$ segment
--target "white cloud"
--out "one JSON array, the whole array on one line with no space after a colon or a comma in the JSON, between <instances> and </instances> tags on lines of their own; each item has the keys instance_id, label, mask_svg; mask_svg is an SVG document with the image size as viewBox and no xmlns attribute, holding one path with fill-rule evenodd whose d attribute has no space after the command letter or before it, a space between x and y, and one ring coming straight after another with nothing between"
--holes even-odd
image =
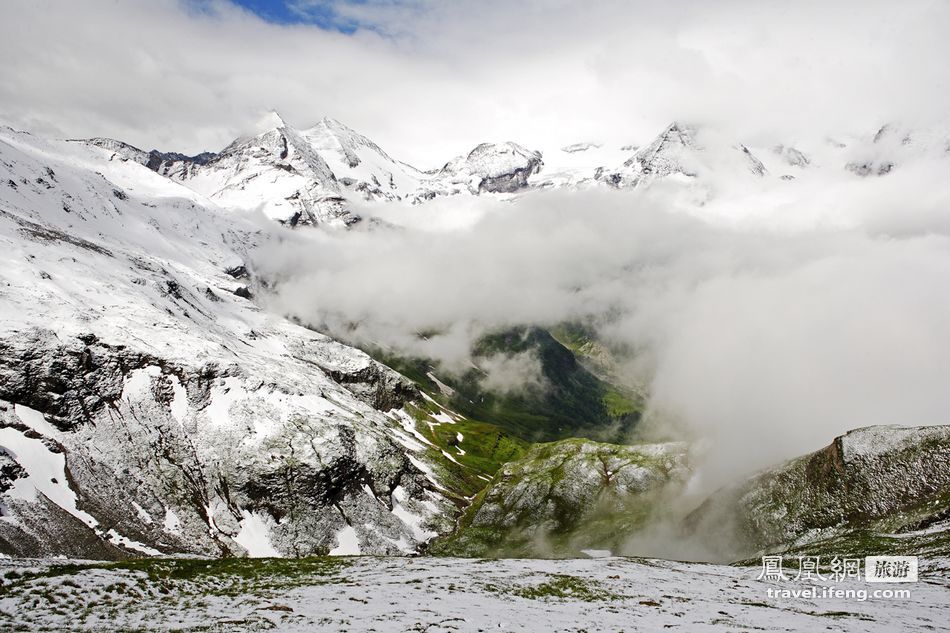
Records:
<instances>
[{"instance_id":1,"label":"white cloud","mask_svg":"<svg viewBox=\"0 0 950 633\"><path fill-rule=\"evenodd\" d=\"M894 117L914 123L943 117L950 108L950 88L945 67L950 5L925 1L769 2L540 1L400 2L335 3L341 18L364 27L350 36L313 27L271 25L224 2L13 0L4 4L0 30L0 118L17 127L66 136L108 135L142 146L189 151L218 148L250 129L263 112L277 107L291 123L306 127L325 115L335 116L377 140L395 155L430 168L484 140L513 140L542 149L579 141L643 142L675 116L740 128L746 138L763 131L786 134L868 129Z\"/></svg>"},{"instance_id":2,"label":"white cloud","mask_svg":"<svg viewBox=\"0 0 950 633\"><path fill-rule=\"evenodd\" d=\"M742 197L723 195L698 209L683 205L673 189L533 193L510 203L481 199L469 200L464 224L431 223L429 219L452 214L459 200L441 200L404 216L411 228L347 233L298 232L278 250L259 253L261 270L281 280L272 308L325 327L341 336L373 341L410 353L428 355L462 368L472 339L484 331L521 324L551 324L574 319L589 320L606 340L640 352L630 365L631 376L650 376L650 410L659 416L663 435L703 438L710 448L703 479L707 484L824 446L837 434L869 424L945 424L950 398L944 379L950 372L950 296L940 290L950 278L950 186L936 175L946 168L946 157L904 163L886 178L859 179L838 168L836 178L796 181L794 193L777 205L772 187ZM387 205L386 218L397 221L403 209Z\"/></svg>"},{"instance_id":3,"label":"white cloud","mask_svg":"<svg viewBox=\"0 0 950 633\"><path fill-rule=\"evenodd\" d=\"M477 366L484 374L481 384L481 388L495 393L506 394L529 392L540 392L547 388L548 384L544 375L540 359L533 350L520 353L512 354L495 354L478 360Z\"/></svg>"}]
</instances>

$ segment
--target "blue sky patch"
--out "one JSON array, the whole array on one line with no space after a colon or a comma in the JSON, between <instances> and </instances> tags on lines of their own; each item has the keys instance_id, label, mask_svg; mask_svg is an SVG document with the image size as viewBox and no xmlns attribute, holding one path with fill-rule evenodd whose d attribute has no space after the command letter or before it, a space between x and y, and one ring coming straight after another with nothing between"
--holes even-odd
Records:
<instances>
[{"instance_id":1,"label":"blue sky patch","mask_svg":"<svg viewBox=\"0 0 950 633\"><path fill-rule=\"evenodd\" d=\"M327 30L334 30L345 33L351 33L356 30L357 25L351 21L339 15L335 7L337 3L331 0L325 1L275 0L229 0L233 3L254 13L266 21L279 24L305 24L314 25Z\"/></svg>"}]
</instances>

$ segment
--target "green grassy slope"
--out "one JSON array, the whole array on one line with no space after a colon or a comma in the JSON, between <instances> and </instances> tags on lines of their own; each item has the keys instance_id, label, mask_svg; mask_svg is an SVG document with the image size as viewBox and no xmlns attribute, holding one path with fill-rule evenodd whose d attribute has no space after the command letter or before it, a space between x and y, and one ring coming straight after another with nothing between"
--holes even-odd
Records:
<instances>
[{"instance_id":1,"label":"green grassy slope","mask_svg":"<svg viewBox=\"0 0 950 633\"><path fill-rule=\"evenodd\" d=\"M575 437L583 437L600 441L622 441L632 430L640 418L642 403L594 375L579 362L573 352L543 329L519 327L488 335L476 342L473 351L474 362L500 355L535 354L539 360L544 380L542 385L500 394L483 388L484 372L474 367L460 375L452 375L426 360L396 357L374 350L369 350L376 358L417 382L422 389L441 403L473 421L496 426L508 436L528 442L543 442ZM431 372L455 392L450 395L443 394L438 385L427 375Z\"/></svg>"}]
</instances>

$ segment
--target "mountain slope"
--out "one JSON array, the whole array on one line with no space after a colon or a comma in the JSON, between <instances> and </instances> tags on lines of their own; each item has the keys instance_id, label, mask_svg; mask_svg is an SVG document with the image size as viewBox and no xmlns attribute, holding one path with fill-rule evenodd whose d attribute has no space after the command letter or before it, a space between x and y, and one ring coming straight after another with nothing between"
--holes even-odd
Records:
<instances>
[{"instance_id":1,"label":"mountain slope","mask_svg":"<svg viewBox=\"0 0 950 633\"><path fill-rule=\"evenodd\" d=\"M849 553L938 553L945 556L950 550L950 426L920 427L881 426L858 429L836 438L828 447L765 471L714 494L687 519L693 534L717 535L724 541L718 544L732 559L755 555L760 551L832 552L838 555Z\"/></svg>"},{"instance_id":2,"label":"mountain slope","mask_svg":"<svg viewBox=\"0 0 950 633\"><path fill-rule=\"evenodd\" d=\"M718 171L732 176L743 174L761 177L767 173L765 166L744 144L729 145L714 137L711 146L700 142L699 138L710 136L708 132L674 121L648 145L639 149L625 161L621 169L601 175L601 179L615 187L633 187L646 185L658 179L671 178L687 181L706 177Z\"/></svg>"},{"instance_id":3,"label":"mountain slope","mask_svg":"<svg viewBox=\"0 0 950 633\"><path fill-rule=\"evenodd\" d=\"M527 557L582 557L586 550L621 551L626 540L650 522L659 519L663 505L660 495L673 493L684 485L690 473L683 443L645 444L626 446L571 439L536 446L516 461L505 465L465 511L455 532L433 544L433 551L440 555Z\"/></svg>"},{"instance_id":4,"label":"mountain slope","mask_svg":"<svg viewBox=\"0 0 950 633\"><path fill-rule=\"evenodd\" d=\"M397 201L410 196L417 190L426 175L413 167L393 159L374 142L334 119L325 118L313 127L305 130L301 133L313 150L325 160L337 179L348 191L367 200Z\"/></svg>"},{"instance_id":5,"label":"mountain slope","mask_svg":"<svg viewBox=\"0 0 950 633\"><path fill-rule=\"evenodd\" d=\"M419 394L409 381L360 352L259 310L250 300L244 252L271 235L238 209L226 210L132 160L120 160L84 144L47 142L5 129L0 136L0 240L4 284L0 302L0 550L10 554L114 558L145 553L252 554L401 553L415 551L448 524L461 500L446 482L462 467L416 431L416 421L403 409ZM294 165L310 160L287 130L274 130L243 145L268 151L254 160L263 165L285 138ZM235 150L222 155L226 165L245 159Z\"/></svg>"}]
</instances>

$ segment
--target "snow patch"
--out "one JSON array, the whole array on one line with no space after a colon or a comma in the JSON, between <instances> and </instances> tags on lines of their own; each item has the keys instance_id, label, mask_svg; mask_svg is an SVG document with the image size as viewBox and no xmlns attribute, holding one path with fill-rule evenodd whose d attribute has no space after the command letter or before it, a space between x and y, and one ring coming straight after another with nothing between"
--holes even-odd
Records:
<instances>
[{"instance_id":1,"label":"snow patch","mask_svg":"<svg viewBox=\"0 0 950 633\"><path fill-rule=\"evenodd\" d=\"M132 371L125 377L122 398L132 401L144 399L151 396L151 392L152 380L161 375L161 367L155 365Z\"/></svg>"},{"instance_id":2,"label":"snow patch","mask_svg":"<svg viewBox=\"0 0 950 633\"><path fill-rule=\"evenodd\" d=\"M42 435L50 437L58 437L59 433L52 425L47 422L44 415L40 412L25 406L15 403L14 408L15 413L20 420L29 427Z\"/></svg>"},{"instance_id":3,"label":"snow patch","mask_svg":"<svg viewBox=\"0 0 950 633\"><path fill-rule=\"evenodd\" d=\"M211 400L206 410L208 417L213 426L220 427L231 425L230 410L231 406L247 396L247 391L242 387L240 379L233 377L228 377L211 389Z\"/></svg>"},{"instance_id":4,"label":"snow patch","mask_svg":"<svg viewBox=\"0 0 950 633\"><path fill-rule=\"evenodd\" d=\"M614 554L609 550L585 549L580 551L591 558L609 558Z\"/></svg>"},{"instance_id":5,"label":"snow patch","mask_svg":"<svg viewBox=\"0 0 950 633\"><path fill-rule=\"evenodd\" d=\"M358 535L354 527L347 525L336 533L336 537L338 546L329 552L330 556L356 555L360 555L360 545Z\"/></svg>"},{"instance_id":6,"label":"snow patch","mask_svg":"<svg viewBox=\"0 0 950 633\"><path fill-rule=\"evenodd\" d=\"M182 528L180 520L176 513L170 508L166 508L166 511L163 524L165 531L176 535L181 534L181 530Z\"/></svg>"},{"instance_id":7,"label":"snow patch","mask_svg":"<svg viewBox=\"0 0 950 633\"><path fill-rule=\"evenodd\" d=\"M152 556L160 556L162 552L120 534L111 528L106 534L107 539L114 544L118 546L136 551Z\"/></svg>"},{"instance_id":8,"label":"snow patch","mask_svg":"<svg viewBox=\"0 0 950 633\"><path fill-rule=\"evenodd\" d=\"M177 376L170 376L173 393L173 399L170 405L171 414L179 423L183 423L188 412L188 404L187 391L181 383Z\"/></svg>"},{"instance_id":9,"label":"snow patch","mask_svg":"<svg viewBox=\"0 0 950 633\"><path fill-rule=\"evenodd\" d=\"M274 521L270 517L261 513L242 510L243 517L240 523L240 531L233 539L247 551L248 556L253 558L272 557L282 557L282 554L271 544L270 531Z\"/></svg>"},{"instance_id":10,"label":"snow patch","mask_svg":"<svg viewBox=\"0 0 950 633\"><path fill-rule=\"evenodd\" d=\"M393 508L392 513L396 516L411 529L415 540L419 542L425 542L437 535L438 533L423 529L424 517L411 512L403 505L407 497L405 489L401 486L397 486L393 491L392 495L393 501Z\"/></svg>"},{"instance_id":11,"label":"snow patch","mask_svg":"<svg viewBox=\"0 0 950 633\"><path fill-rule=\"evenodd\" d=\"M76 494L69 488L65 468L65 456L61 453L52 452L41 440L26 437L21 431L11 428L1 428L0 433L0 445L5 448L28 474L27 477L14 480L13 487L5 493L10 497L32 502L36 500L38 493L45 495L48 499L90 527L96 527L99 523L91 515L78 509Z\"/></svg>"},{"instance_id":12,"label":"snow patch","mask_svg":"<svg viewBox=\"0 0 950 633\"><path fill-rule=\"evenodd\" d=\"M439 390L441 394L447 397L451 397L455 394L455 390L449 386L443 383L431 372L427 372L426 376L436 385Z\"/></svg>"},{"instance_id":13,"label":"snow patch","mask_svg":"<svg viewBox=\"0 0 950 633\"><path fill-rule=\"evenodd\" d=\"M133 501L132 504L139 518L146 524L152 524L153 522L152 518L144 508L137 503Z\"/></svg>"}]
</instances>

